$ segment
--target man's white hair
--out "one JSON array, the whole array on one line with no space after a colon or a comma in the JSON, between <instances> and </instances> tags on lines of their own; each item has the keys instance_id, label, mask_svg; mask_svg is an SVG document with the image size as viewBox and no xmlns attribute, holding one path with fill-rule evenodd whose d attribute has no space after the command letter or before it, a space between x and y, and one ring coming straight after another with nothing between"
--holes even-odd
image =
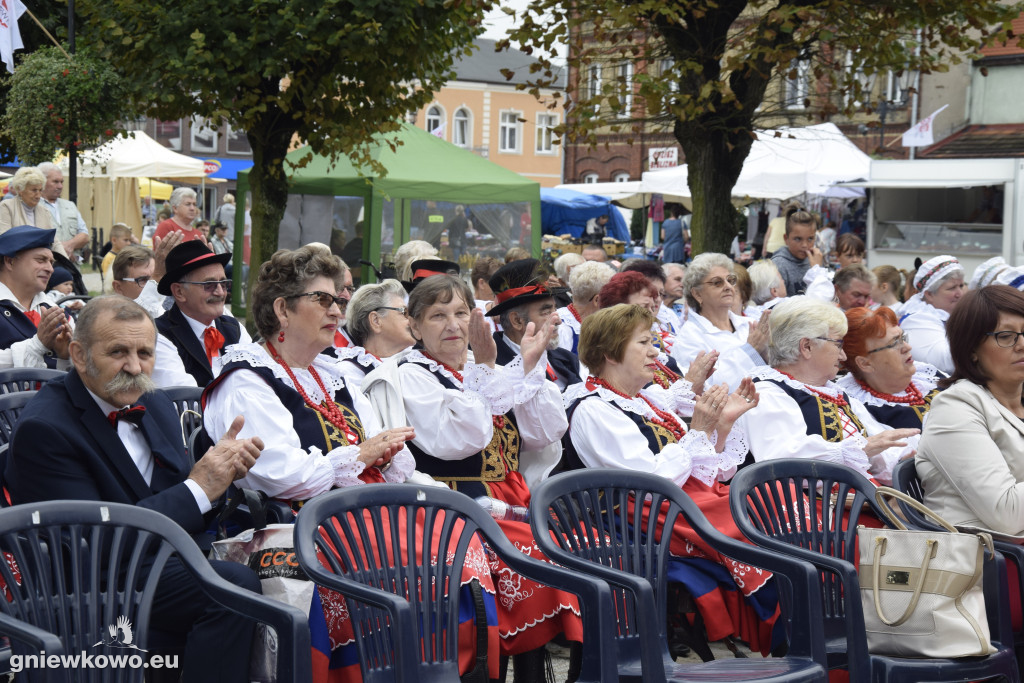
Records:
<instances>
[{"instance_id":1,"label":"man's white hair","mask_svg":"<svg viewBox=\"0 0 1024 683\"><path fill-rule=\"evenodd\" d=\"M780 274L778 268L771 260L765 259L752 264L748 269L748 274L750 278L752 287L752 302L757 305L762 305L774 298L770 291L778 285Z\"/></svg>"},{"instance_id":2,"label":"man's white hair","mask_svg":"<svg viewBox=\"0 0 1024 683\"><path fill-rule=\"evenodd\" d=\"M568 283L568 279L570 270L586 261L580 253L570 252L561 255L554 260L553 264L556 275L563 282Z\"/></svg>"}]
</instances>

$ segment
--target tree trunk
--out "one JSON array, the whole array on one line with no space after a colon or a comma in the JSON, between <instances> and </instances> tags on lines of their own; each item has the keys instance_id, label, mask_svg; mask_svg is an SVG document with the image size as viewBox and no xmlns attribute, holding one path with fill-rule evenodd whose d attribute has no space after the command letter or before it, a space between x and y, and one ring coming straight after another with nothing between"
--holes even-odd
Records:
<instances>
[{"instance_id":1,"label":"tree trunk","mask_svg":"<svg viewBox=\"0 0 1024 683\"><path fill-rule=\"evenodd\" d=\"M251 216L252 222L250 266L246 292L252 293L261 265L278 249L279 229L288 199L288 181L283 162L295 130L278 129L269 131L251 130L248 135L253 155L254 164L249 174L251 194ZM247 325L252 328L251 296L247 296Z\"/></svg>"},{"instance_id":2,"label":"tree trunk","mask_svg":"<svg viewBox=\"0 0 1024 683\"><path fill-rule=\"evenodd\" d=\"M735 231L737 211L732 204L731 193L752 143L748 135L731 139L720 133L695 135L696 126L692 122L676 124L676 136L682 146L688 166L688 184L692 195L693 213L690 226L693 256L705 252L728 253ZM680 134L683 127L689 128L685 133Z\"/></svg>"}]
</instances>

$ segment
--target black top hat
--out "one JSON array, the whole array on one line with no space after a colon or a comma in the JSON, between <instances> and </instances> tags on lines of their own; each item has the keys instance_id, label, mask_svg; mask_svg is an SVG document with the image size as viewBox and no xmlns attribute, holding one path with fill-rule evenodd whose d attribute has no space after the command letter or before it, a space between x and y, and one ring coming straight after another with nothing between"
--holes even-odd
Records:
<instances>
[{"instance_id":1,"label":"black top hat","mask_svg":"<svg viewBox=\"0 0 1024 683\"><path fill-rule=\"evenodd\" d=\"M402 283L407 292L411 293L417 284L424 279L433 275L446 274L457 276L460 274L460 267L458 263L437 259L425 259L415 261L411 263L412 276L411 281L403 281Z\"/></svg>"},{"instance_id":2,"label":"black top hat","mask_svg":"<svg viewBox=\"0 0 1024 683\"><path fill-rule=\"evenodd\" d=\"M489 280L490 287L495 294L495 304L485 315L496 316L508 310L533 301L553 297L552 292L545 285L537 271L540 261L531 258L512 261L498 269Z\"/></svg>"},{"instance_id":3,"label":"black top hat","mask_svg":"<svg viewBox=\"0 0 1024 683\"><path fill-rule=\"evenodd\" d=\"M167 296L171 295L171 285L189 273L199 268L212 264L226 265L233 255L229 253L217 255L205 244L200 240L190 240L179 245L170 251L166 258L166 272L158 284L158 293Z\"/></svg>"}]
</instances>

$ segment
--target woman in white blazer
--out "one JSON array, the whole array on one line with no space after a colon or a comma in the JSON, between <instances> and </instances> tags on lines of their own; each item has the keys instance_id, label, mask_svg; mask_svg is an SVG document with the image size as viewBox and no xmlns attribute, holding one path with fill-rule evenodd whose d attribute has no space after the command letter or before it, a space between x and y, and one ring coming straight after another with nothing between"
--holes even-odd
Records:
<instances>
[{"instance_id":1,"label":"woman in white blazer","mask_svg":"<svg viewBox=\"0 0 1024 683\"><path fill-rule=\"evenodd\" d=\"M955 372L947 381L950 386L933 400L916 457L916 467L925 491L925 504L952 524L979 526L1007 534L1024 534L1024 353L1024 293L1006 285L993 285L967 293L950 316L946 329Z\"/></svg>"}]
</instances>

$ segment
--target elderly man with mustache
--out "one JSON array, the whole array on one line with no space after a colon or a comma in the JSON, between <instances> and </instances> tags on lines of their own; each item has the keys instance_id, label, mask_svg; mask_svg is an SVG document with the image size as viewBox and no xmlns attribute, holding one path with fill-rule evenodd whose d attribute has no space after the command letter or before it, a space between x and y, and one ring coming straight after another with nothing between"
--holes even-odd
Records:
<instances>
[{"instance_id":1,"label":"elderly man with mustache","mask_svg":"<svg viewBox=\"0 0 1024 683\"><path fill-rule=\"evenodd\" d=\"M224 314L224 304L230 293L231 280L226 279L224 267L231 254L216 254L202 241L194 240L181 243L166 256L166 272L160 280L157 290L161 295L174 297L174 305L155 321L159 332L156 348L156 363L152 378L158 387L185 386L205 387L220 373L222 353L227 346L238 343L251 343L251 337L234 317Z\"/></svg>"},{"instance_id":2,"label":"elderly man with mustache","mask_svg":"<svg viewBox=\"0 0 1024 683\"><path fill-rule=\"evenodd\" d=\"M74 368L63 378L46 384L25 408L12 436L10 458L5 474L7 487L15 504L66 499L102 501L135 505L158 511L174 520L195 538L204 538L217 506L231 482L245 475L264 447L259 438L237 439L245 419L237 416L227 434L190 469L173 404L151 381L157 335L152 319L140 305L119 295L95 299L82 309L69 349ZM245 681L254 623L214 604L203 594L176 557L171 559L160 576L152 622L162 630L187 635L182 681ZM260 583L251 569L236 563L210 562L219 575L237 585L260 593Z\"/></svg>"}]
</instances>

